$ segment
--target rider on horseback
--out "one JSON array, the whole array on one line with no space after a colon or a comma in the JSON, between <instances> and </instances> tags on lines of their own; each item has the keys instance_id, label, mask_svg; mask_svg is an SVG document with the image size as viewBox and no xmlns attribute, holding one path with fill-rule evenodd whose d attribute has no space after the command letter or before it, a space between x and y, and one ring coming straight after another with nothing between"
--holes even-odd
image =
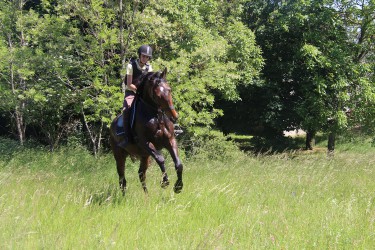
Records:
<instances>
[{"instance_id":1,"label":"rider on horseback","mask_svg":"<svg viewBox=\"0 0 375 250\"><path fill-rule=\"evenodd\" d=\"M138 87L134 84L136 79L137 79L143 74L148 72L152 72L152 68L148 61L152 58L152 48L148 45L142 45L138 50L138 59L132 59L127 66L125 81L125 95L123 105L123 115L124 133L125 139L118 146L125 148L129 142L130 128L130 108L134 99Z\"/></svg>"}]
</instances>

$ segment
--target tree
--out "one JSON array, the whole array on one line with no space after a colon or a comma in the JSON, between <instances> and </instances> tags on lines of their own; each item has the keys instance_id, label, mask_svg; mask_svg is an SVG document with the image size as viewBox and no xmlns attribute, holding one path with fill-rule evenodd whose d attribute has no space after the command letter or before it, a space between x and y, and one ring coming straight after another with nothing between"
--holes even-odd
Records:
<instances>
[{"instance_id":1,"label":"tree","mask_svg":"<svg viewBox=\"0 0 375 250\"><path fill-rule=\"evenodd\" d=\"M375 120L375 84L375 77L374 73L375 65L375 1L369 1L341 1L336 5L343 19L348 31L350 40L353 45L353 60L356 64L354 73L351 77L353 82L350 88L348 111L349 115L349 127L361 128L363 132L370 134L374 134Z\"/></svg>"},{"instance_id":2,"label":"tree","mask_svg":"<svg viewBox=\"0 0 375 250\"><path fill-rule=\"evenodd\" d=\"M6 99L2 109L14 113L21 145L25 139L25 133L27 128L34 131L35 135L48 144L52 151L59 143L60 139L73 129L77 119L73 111L74 102L76 98L69 85L65 80L75 62L73 46L78 34L70 22L66 22L66 17L48 13L49 9L38 8L39 13L35 12L29 1L28 10L25 9L25 2L21 1L15 6L16 2L6 1L3 6L5 11L3 17L3 37L8 37L8 49L3 56L8 65L2 68L3 81L0 82L3 88L2 97ZM18 39L19 46L13 46ZM13 110L11 106L17 107Z\"/></svg>"},{"instance_id":3,"label":"tree","mask_svg":"<svg viewBox=\"0 0 375 250\"><path fill-rule=\"evenodd\" d=\"M27 47L24 31L25 27L22 9L25 3L26 2L22 0L10 2L6 1L0 3L0 17L2 45L1 61L4 61L1 68L2 84L1 89L4 96L4 101L1 108L7 111L10 111L12 119L15 121L16 129L20 143L23 144L25 140L25 134L27 123L25 120L25 116L26 102L23 95L27 87L27 80L33 73L32 69L30 69L30 65L26 63L26 60L30 54L30 51Z\"/></svg>"},{"instance_id":4,"label":"tree","mask_svg":"<svg viewBox=\"0 0 375 250\"><path fill-rule=\"evenodd\" d=\"M257 41L261 46L267 63L263 70L266 88L274 98L270 98L265 122L275 128L282 130L301 128L308 131L308 135L306 144L307 148L312 148L309 142L316 131L324 131L330 135L328 149L333 152L335 134L347 129L348 123L344 108L350 103L351 91L358 81L356 70L358 65L353 52L354 44L348 32L348 26L345 22L337 6L338 1L293 1L289 2L279 1L257 1L248 3L246 19L250 28L255 30Z\"/></svg>"},{"instance_id":5,"label":"tree","mask_svg":"<svg viewBox=\"0 0 375 250\"><path fill-rule=\"evenodd\" d=\"M84 125L92 150L96 154L100 152L102 146L102 142L106 127L114 116L120 110L122 99L122 94L120 90L121 82L120 74L121 60L119 52L119 37L116 7L116 3L95 0L88 3L85 1L61 1L59 5L56 9L60 16L65 16L79 33L76 38L73 48L74 52L73 58L74 62L70 71L64 73L62 79L65 84L71 89L76 96L76 100L74 104L75 110L80 116Z\"/></svg>"},{"instance_id":6,"label":"tree","mask_svg":"<svg viewBox=\"0 0 375 250\"><path fill-rule=\"evenodd\" d=\"M255 43L255 36L250 30L238 20L242 9L242 1L234 1L230 2L224 1L150 1L150 8L144 12L151 20L155 20L155 14L161 18L154 22L158 26L154 26L149 22L145 26L151 27L148 34L154 34L157 46L156 53L160 55L156 63L160 65L166 65L170 69L169 80L172 84L177 107L180 113L180 122L188 128L196 126L214 126L214 119L222 114L222 110L215 108L215 102L220 98L234 101L239 99L238 87L244 84L251 84L254 78L258 76L263 63L259 48Z\"/></svg>"},{"instance_id":7,"label":"tree","mask_svg":"<svg viewBox=\"0 0 375 250\"><path fill-rule=\"evenodd\" d=\"M112 1L96 0L90 1L43 0L30 2L22 6L15 5L15 1L1 2L2 34L0 41L0 68L2 75L0 86L3 91L1 95L8 100L0 106L5 113L9 111L21 117L16 119L23 142L27 126L35 129L36 135L49 144L52 150L81 121L89 143L95 154L100 151L102 140L105 136L105 129L115 115L120 112L123 97L120 86L124 75L124 66L131 57L136 56L136 50L142 44L150 44L154 49L154 58L153 65L156 70L168 67L170 71L168 79L173 87L176 107L180 112L180 123L191 131L196 126L213 126L215 117L221 115L222 111L214 106L216 99L239 100L239 86L251 84L258 75L263 62L254 35L239 19L242 8L243 1L178 1L174 0L150 1ZM8 36L17 42L17 51L10 46ZM14 82L14 92L10 82Z\"/></svg>"}]
</instances>

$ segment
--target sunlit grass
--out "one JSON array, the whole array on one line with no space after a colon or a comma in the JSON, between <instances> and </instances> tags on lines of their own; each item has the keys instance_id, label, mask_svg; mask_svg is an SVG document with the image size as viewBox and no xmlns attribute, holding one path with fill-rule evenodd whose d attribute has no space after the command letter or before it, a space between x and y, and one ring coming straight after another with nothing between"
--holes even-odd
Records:
<instances>
[{"instance_id":1,"label":"sunlit grass","mask_svg":"<svg viewBox=\"0 0 375 250\"><path fill-rule=\"evenodd\" d=\"M83 150L61 150L52 154L39 149L20 149L6 150L4 160L0 159L0 249L37 249L41 248L86 249L108 248L121 249L208 249L257 249L261 248L290 249L312 248L323 249L372 249L375 245L375 165L374 148L363 145L346 144L338 147L335 157L327 157L325 152L304 153L294 152L264 156L235 153L235 157L212 161L198 157L184 161L184 188L181 194L174 194L172 186L165 189L160 188L160 171L154 162L148 172L147 181L149 194L145 195L138 180L137 163L129 163L127 170L128 189L124 198L118 188L118 179L113 158L110 154L97 159ZM168 158L168 171L172 184L176 178L172 165Z\"/></svg>"}]
</instances>

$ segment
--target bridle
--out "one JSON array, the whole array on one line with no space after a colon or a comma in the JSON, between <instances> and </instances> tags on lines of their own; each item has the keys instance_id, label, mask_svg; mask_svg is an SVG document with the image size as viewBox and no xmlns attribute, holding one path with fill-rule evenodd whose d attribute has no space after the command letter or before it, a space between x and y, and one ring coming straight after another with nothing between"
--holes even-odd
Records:
<instances>
[{"instance_id":1,"label":"bridle","mask_svg":"<svg viewBox=\"0 0 375 250\"><path fill-rule=\"evenodd\" d=\"M140 97L141 101L151 108L157 111L159 121L161 121L163 116L168 112L168 111L172 113L172 120L173 120L177 119L174 117L176 113L175 108L173 104L171 104L170 96L169 92L168 95L169 99L167 100L168 104L168 107L164 107L159 103L158 98L154 90L157 87L159 87L161 92L161 96L165 96L165 92L163 91L171 91L171 88L167 85L165 84L167 83L164 78L160 78L157 73L155 73L147 77L147 81L152 83L148 90L149 91L148 95L149 95L152 102L155 103L156 107L153 106L145 102L142 97ZM145 79L142 79L143 83ZM156 77L153 79L151 78ZM160 86L163 85L165 86Z\"/></svg>"}]
</instances>

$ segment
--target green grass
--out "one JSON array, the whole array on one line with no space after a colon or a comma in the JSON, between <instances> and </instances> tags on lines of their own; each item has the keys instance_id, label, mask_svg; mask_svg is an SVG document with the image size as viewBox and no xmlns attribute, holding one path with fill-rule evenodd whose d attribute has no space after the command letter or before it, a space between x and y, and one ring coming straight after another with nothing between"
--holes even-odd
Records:
<instances>
[{"instance_id":1,"label":"green grass","mask_svg":"<svg viewBox=\"0 0 375 250\"><path fill-rule=\"evenodd\" d=\"M160 171L154 162L149 170L147 180L149 195L144 195L137 174L137 163L130 163L127 169L128 190L124 198L118 189L118 179L113 158L110 154L96 159L82 149L69 150L63 149L53 153L40 149L20 148L8 141L0 140L0 248L5 249L197 249L373 249L375 245L375 149L364 143L338 145L335 156L328 158L325 152L306 153L300 152L253 156L238 152L233 157L212 161L200 157L184 159L184 188L181 194L174 194L172 185L166 189L161 189L159 185L161 178ZM172 183L177 179L168 156L168 172Z\"/></svg>"}]
</instances>

